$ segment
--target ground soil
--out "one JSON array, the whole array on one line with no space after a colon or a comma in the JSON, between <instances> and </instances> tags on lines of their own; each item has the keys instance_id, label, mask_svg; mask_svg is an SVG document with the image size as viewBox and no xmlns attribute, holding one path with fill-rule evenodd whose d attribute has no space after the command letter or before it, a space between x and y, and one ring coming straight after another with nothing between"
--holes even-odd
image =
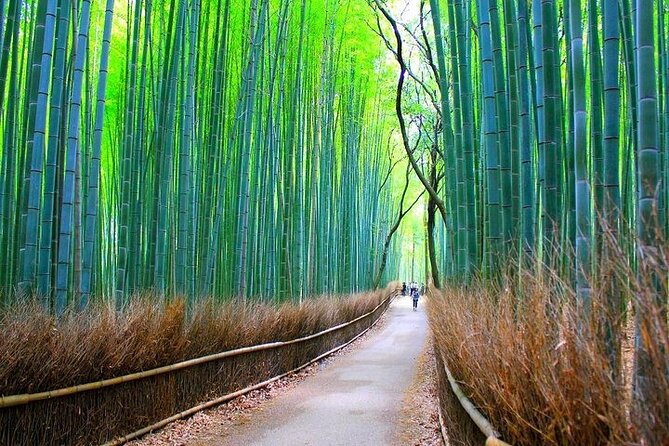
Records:
<instances>
[{"instance_id":1,"label":"ground soil","mask_svg":"<svg viewBox=\"0 0 669 446\"><path fill-rule=\"evenodd\" d=\"M397 434L396 446L443 446L443 442L439 424L437 386L435 371L435 359L432 343L428 340L418 360L416 371L411 385L405 396L401 413L401 420Z\"/></svg>"}]
</instances>

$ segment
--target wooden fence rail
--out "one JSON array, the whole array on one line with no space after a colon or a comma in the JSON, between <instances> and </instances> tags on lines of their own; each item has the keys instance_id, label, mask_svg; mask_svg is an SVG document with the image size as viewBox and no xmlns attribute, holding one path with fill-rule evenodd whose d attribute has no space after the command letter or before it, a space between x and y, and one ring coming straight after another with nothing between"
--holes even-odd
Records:
<instances>
[{"instance_id":1,"label":"wooden fence rail","mask_svg":"<svg viewBox=\"0 0 669 446\"><path fill-rule=\"evenodd\" d=\"M489 446L511 446L498 438L499 434L487 419L466 396L452 375L440 351L435 347L436 370L439 394L439 419L443 438L449 437L453 444L467 444L471 445L482 444ZM459 426L455 430L448 431L446 425Z\"/></svg>"}]
</instances>

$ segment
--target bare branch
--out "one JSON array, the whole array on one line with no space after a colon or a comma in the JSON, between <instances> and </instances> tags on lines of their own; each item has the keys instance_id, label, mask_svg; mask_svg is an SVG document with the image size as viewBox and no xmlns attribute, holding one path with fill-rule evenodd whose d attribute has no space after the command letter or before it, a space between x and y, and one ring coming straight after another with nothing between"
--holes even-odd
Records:
<instances>
[{"instance_id":1,"label":"bare branch","mask_svg":"<svg viewBox=\"0 0 669 446\"><path fill-rule=\"evenodd\" d=\"M376 6L392 27L396 42L396 49L395 53L397 61L400 67L400 72L397 87L395 106L401 133L403 145L408 156L411 165L423 185L430 196L434 201L441 214L444 221L447 221L447 214L445 204L431 185L418 165L411 149L406 129L406 123L403 115L402 106L402 97L405 78L407 71L407 66L403 57L403 41L396 21L383 5L380 0L373 0Z\"/></svg>"}]
</instances>

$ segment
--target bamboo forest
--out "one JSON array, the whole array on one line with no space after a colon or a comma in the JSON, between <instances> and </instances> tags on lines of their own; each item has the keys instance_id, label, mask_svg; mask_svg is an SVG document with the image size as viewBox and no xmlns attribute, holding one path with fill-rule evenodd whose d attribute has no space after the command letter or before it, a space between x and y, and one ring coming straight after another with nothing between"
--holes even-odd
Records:
<instances>
[{"instance_id":1,"label":"bamboo forest","mask_svg":"<svg viewBox=\"0 0 669 446\"><path fill-rule=\"evenodd\" d=\"M61 0L0 0L0 445L179 444L651 445L669 443L669 186L669 4L661 0Z\"/></svg>"}]
</instances>

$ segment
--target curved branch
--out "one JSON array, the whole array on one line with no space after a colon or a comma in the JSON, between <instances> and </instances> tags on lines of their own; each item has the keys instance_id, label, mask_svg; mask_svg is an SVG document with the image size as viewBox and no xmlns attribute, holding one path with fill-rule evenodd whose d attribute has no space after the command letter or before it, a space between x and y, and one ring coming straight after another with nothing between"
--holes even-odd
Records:
<instances>
[{"instance_id":1,"label":"curved branch","mask_svg":"<svg viewBox=\"0 0 669 446\"><path fill-rule=\"evenodd\" d=\"M416 174L430 196L434 201L441 214L444 221L448 221L445 204L431 185L419 167L412 151L407 133L406 126L402 110L402 97L405 78L408 72L406 64L403 57L403 45L397 22L381 3L380 0L373 0L376 6L389 23L393 30L396 41L396 48L393 52L400 67L400 73L397 86L395 106L401 133L403 145L408 156L411 165Z\"/></svg>"},{"instance_id":2,"label":"curved branch","mask_svg":"<svg viewBox=\"0 0 669 446\"><path fill-rule=\"evenodd\" d=\"M410 169L408 165L405 177L405 185L400 200L399 211L397 219L387 234L384 244L384 248L382 253L381 262L374 281L374 289L378 288L386 265L388 252L392 238L399 227L403 219L411 210L424 194L425 190L421 192L406 210L403 209L404 203L409 185L409 175Z\"/></svg>"},{"instance_id":3,"label":"curved branch","mask_svg":"<svg viewBox=\"0 0 669 446\"><path fill-rule=\"evenodd\" d=\"M379 187L377 192L377 196L381 194L381 192L385 186L389 179L392 172L398 163L404 160L404 158L400 158L397 160L393 161L392 154L389 153L389 161L390 163L388 171L384 179ZM390 142L392 138L392 131L388 138L387 146L388 150L390 146Z\"/></svg>"}]
</instances>

